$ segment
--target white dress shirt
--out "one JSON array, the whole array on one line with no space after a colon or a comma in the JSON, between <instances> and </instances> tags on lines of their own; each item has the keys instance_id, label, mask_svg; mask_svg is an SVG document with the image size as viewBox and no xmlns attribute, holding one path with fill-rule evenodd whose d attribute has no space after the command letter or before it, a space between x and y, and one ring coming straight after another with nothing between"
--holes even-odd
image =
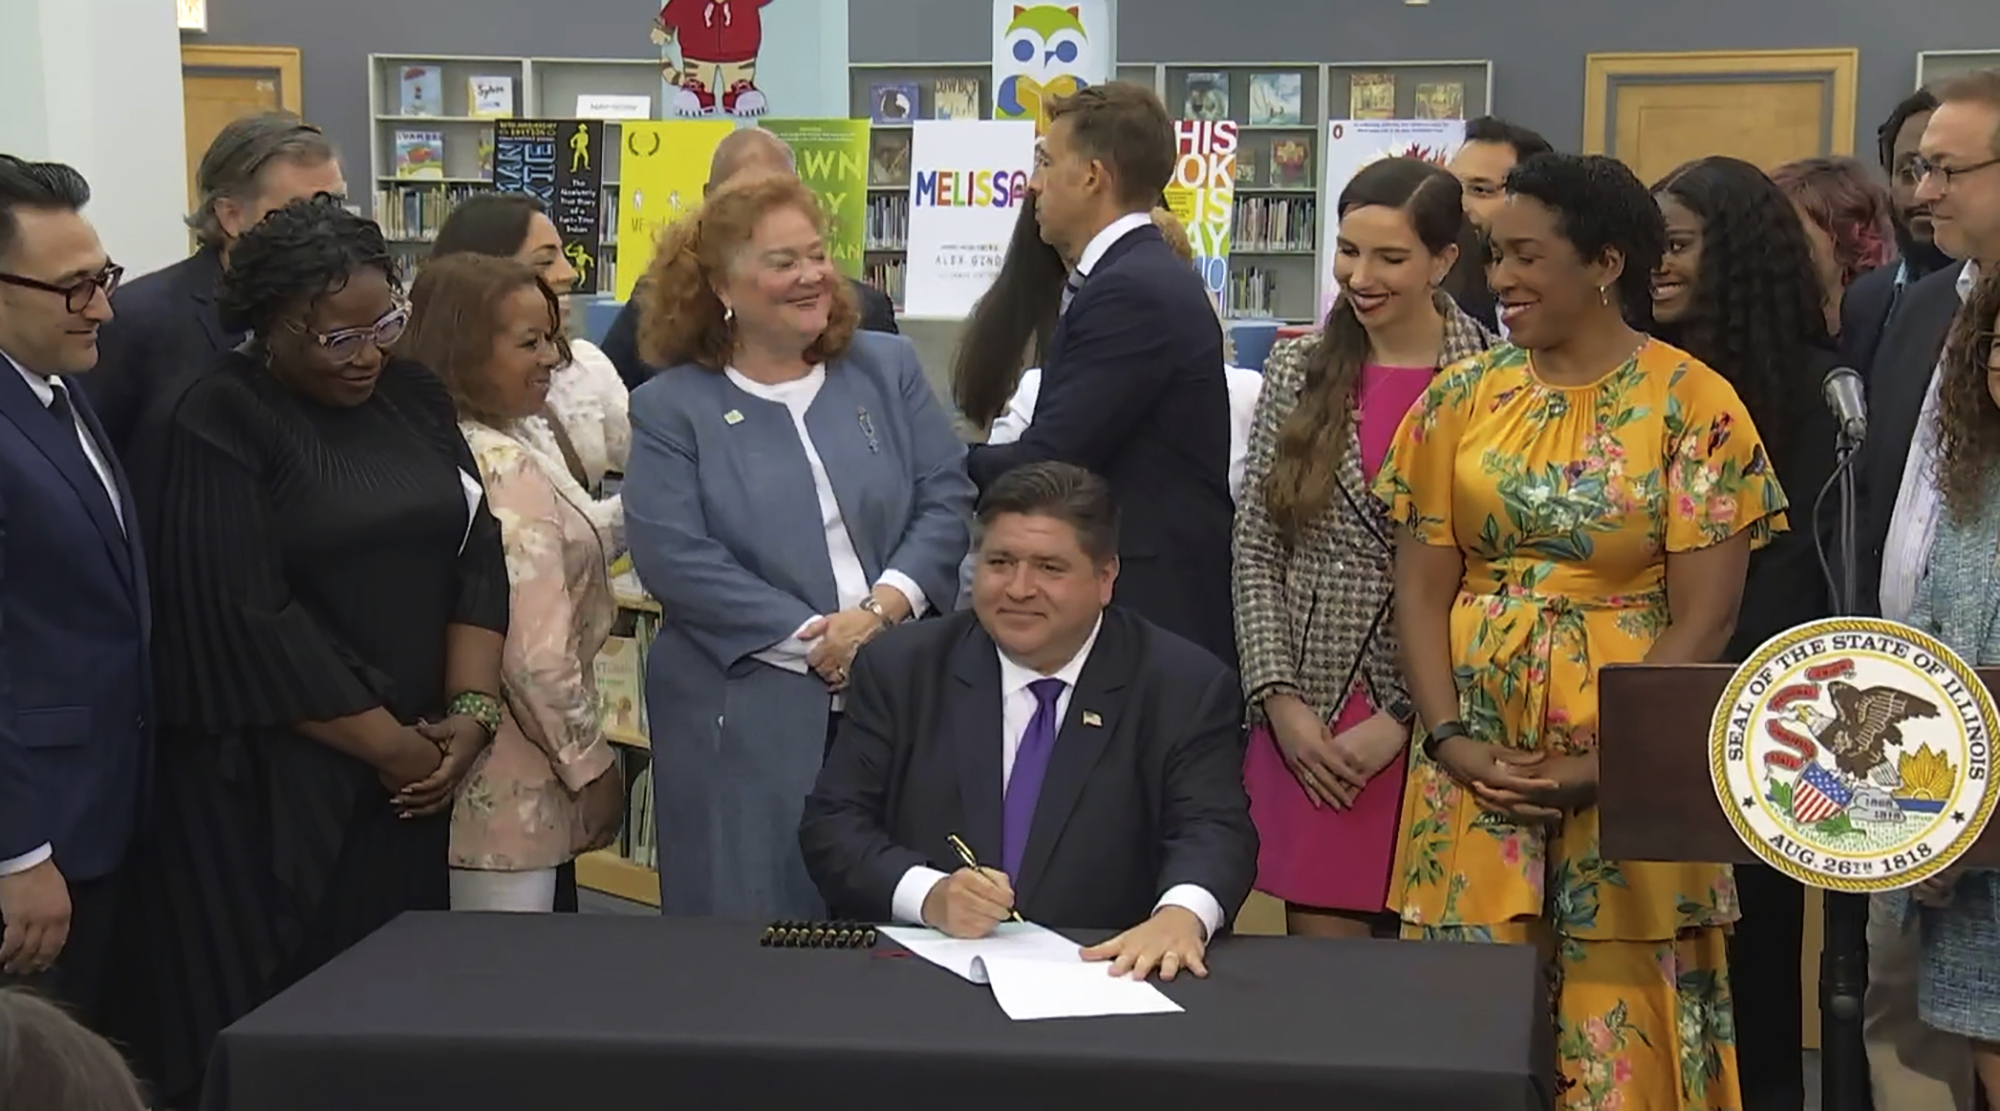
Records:
<instances>
[{"instance_id":1,"label":"white dress shirt","mask_svg":"<svg viewBox=\"0 0 2000 1111\"><path fill-rule=\"evenodd\" d=\"M1879 593L1881 616L1896 622L1907 622L1930 551L1941 507L1941 495L1934 472L1940 385L1943 374L1942 355L1929 381L1901 479L1884 548ZM1977 264L1969 261L1964 264L1955 286L1962 303L1968 301L1980 277Z\"/></svg>"},{"instance_id":2,"label":"white dress shirt","mask_svg":"<svg viewBox=\"0 0 2000 1111\"><path fill-rule=\"evenodd\" d=\"M824 464L807 429L806 414L825 382L825 366L816 366L802 378L774 385L755 382L732 367L725 372L731 382L750 395L783 404L789 412L810 467L836 587L838 609L853 608L871 593L861 561L847 530ZM752 655L763 662L802 674L809 670L806 660L819 638L805 639L799 634L821 615L816 615L783 641ZM926 613L928 603L923 591L908 574L887 568L874 585L890 586L902 593L911 606L913 617Z\"/></svg>"},{"instance_id":3,"label":"white dress shirt","mask_svg":"<svg viewBox=\"0 0 2000 1111\"><path fill-rule=\"evenodd\" d=\"M1129 213L1114 220L1092 237L1080 255L1075 269L1077 273L1087 277L1111 246L1131 232L1142 227L1151 226L1151 213Z\"/></svg>"},{"instance_id":4,"label":"white dress shirt","mask_svg":"<svg viewBox=\"0 0 2000 1111\"><path fill-rule=\"evenodd\" d=\"M85 455L103 486L122 528L126 527L123 516L124 509L108 459L75 413L75 400L73 394L70 400L73 426ZM56 388L69 388L60 378L42 376L26 369L10 355L0 353L28 385L43 407L53 404ZM14 875L39 865L52 857L52 845L45 844L25 854L0 861L0 876Z\"/></svg>"},{"instance_id":5,"label":"white dress shirt","mask_svg":"<svg viewBox=\"0 0 2000 1111\"><path fill-rule=\"evenodd\" d=\"M1066 718L1070 700L1102 626L1101 618L1077 653L1061 668L1046 676L1013 660L997 649L1002 699L1001 760L1003 799L1022 739L1039 705L1030 685L1041 678L1058 678L1064 685L1055 709L1058 722ZM892 914L901 921L923 925L923 901L938 881L948 878L946 873L920 864L908 870L892 894ZM1180 884L1168 889L1154 907L1179 906L1195 914L1204 926L1205 936L1211 936L1223 925L1224 911L1216 897L1197 884Z\"/></svg>"}]
</instances>

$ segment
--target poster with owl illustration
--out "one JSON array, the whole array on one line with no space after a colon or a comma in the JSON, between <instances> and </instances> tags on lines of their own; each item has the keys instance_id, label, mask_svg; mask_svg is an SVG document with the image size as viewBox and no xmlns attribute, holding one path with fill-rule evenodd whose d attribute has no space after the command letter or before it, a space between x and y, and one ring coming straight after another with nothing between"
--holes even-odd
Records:
<instances>
[{"instance_id":1,"label":"poster with owl illustration","mask_svg":"<svg viewBox=\"0 0 2000 1111\"><path fill-rule=\"evenodd\" d=\"M1115 54L1113 43L1113 0L1072 0L1057 4L1023 4L1006 0L994 0L995 49L993 66L994 120L1032 120L1038 135L1046 129L1048 104L1055 99L1112 79Z\"/></svg>"}]
</instances>

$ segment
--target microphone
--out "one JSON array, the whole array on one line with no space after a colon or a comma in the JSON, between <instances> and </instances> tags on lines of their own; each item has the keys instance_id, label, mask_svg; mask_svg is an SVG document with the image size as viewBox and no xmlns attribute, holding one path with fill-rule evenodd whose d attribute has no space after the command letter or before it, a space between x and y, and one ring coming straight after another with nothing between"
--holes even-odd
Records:
<instances>
[{"instance_id":1,"label":"microphone","mask_svg":"<svg viewBox=\"0 0 2000 1111\"><path fill-rule=\"evenodd\" d=\"M1857 372L1850 367L1835 367L1825 377L1822 388L1824 399L1840 425L1841 433L1850 443L1858 445L1865 440L1867 428L1867 410L1862 382Z\"/></svg>"}]
</instances>

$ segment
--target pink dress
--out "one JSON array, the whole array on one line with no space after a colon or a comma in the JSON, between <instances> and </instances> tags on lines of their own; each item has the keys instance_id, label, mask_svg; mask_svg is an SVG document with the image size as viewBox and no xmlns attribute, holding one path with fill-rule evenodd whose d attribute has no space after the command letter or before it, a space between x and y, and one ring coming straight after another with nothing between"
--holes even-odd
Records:
<instances>
[{"instance_id":1,"label":"pink dress","mask_svg":"<svg viewBox=\"0 0 2000 1111\"><path fill-rule=\"evenodd\" d=\"M1318 908L1380 913L1384 908L1405 777L1405 758L1399 757L1367 783L1350 810L1317 809L1284 762L1268 730L1257 731L1246 755L1245 778L1252 817L1261 839L1256 889L1288 902ZM1392 367L1365 364L1357 392L1358 432L1364 475L1372 484L1400 423L1435 375L1435 367ZM1333 727L1336 735L1377 712L1359 683Z\"/></svg>"}]
</instances>

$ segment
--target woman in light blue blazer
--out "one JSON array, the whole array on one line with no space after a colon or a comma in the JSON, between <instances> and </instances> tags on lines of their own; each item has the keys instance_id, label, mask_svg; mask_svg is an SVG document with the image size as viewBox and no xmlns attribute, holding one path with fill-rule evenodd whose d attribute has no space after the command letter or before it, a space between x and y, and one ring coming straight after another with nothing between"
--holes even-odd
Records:
<instances>
[{"instance_id":1,"label":"woman in light blue blazer","mask_svg":"<svg viewBox=\"0 0 2000 1111\"><path fill-rule=\"evenodd\" d=\"M630 548L640 577L664 613L649 655L646 695L653 753L663 913L753 918L818 917L824 909L801 860L797 834L802 808L832 738L855 650L884 628L954 602L959 562L968 550L973 486L964 470L965 451L905 339L858 331L854 298L828 257L818 202L793 176L732 180L664 235L641 304L641 343L651 363L669 367L633 393L631 463L623 490Z\"/></svg>"}]
</instances>

